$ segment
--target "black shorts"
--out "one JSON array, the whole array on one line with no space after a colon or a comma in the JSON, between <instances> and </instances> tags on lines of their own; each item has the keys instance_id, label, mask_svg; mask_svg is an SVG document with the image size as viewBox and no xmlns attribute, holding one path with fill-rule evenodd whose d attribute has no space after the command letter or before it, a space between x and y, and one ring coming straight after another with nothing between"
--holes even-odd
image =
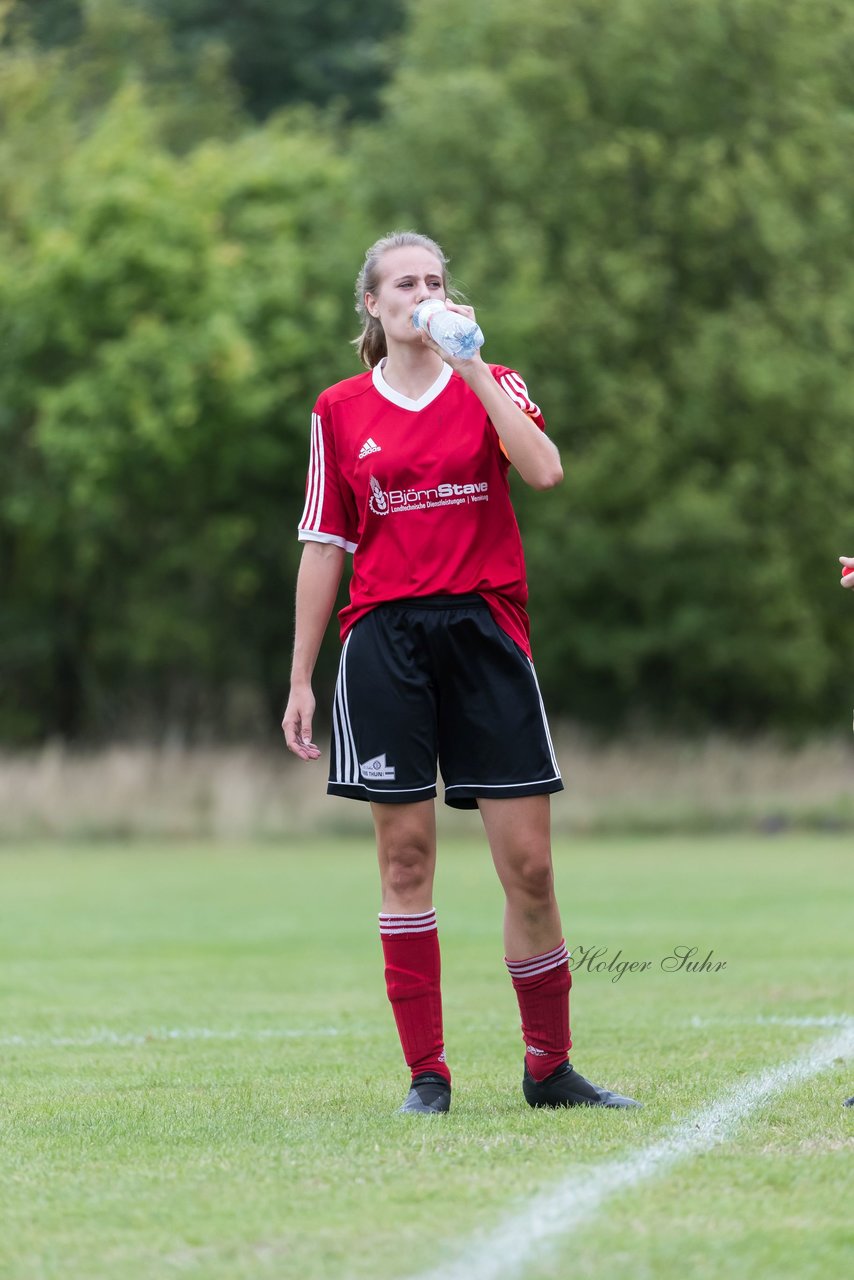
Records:
<instances>
[{"instance_id":1,"label":"black shorts","mask_svg":"<svg viewBox=\"0 0 854 1280\"><path fill-rule=\"evenodd\" d=\"M557 792L563 789L533 664L523 650L499 627L481 595L423 597L382 604L357 622L345 639L336 687L328 793L379 803L409 803L436 797L437 760L445 786L445 803L459 809L475 809L479 798L507 798Z\"/></svg>"}]
</instances>

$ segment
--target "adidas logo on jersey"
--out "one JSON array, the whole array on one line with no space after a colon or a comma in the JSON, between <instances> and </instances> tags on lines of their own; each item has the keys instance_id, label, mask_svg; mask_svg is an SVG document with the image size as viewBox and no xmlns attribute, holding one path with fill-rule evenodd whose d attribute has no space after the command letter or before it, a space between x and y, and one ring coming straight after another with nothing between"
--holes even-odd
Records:
<instances>
[{"instance_id":1,"label":"adidas logo on jersey","mask_svg":"<svg viewBox=\"0 0 854 1280\"><path fill-rule=\"evenodd\" d=\"M373 438L369 438L363 445L358 454L358 458L361 459L373 453L381 451L381 447L377 445Z\"/></svg>"},{"instance_id":2,"label":"adidas logo on jersey","mask_svg":"<svg viewBox=\"0 0 854 1280\"><path fill-rule=\"evenodd\" d=\"M364 763L360 762L359 766L362 777L373 780L395 780L395 768L386 764L386 755L383 754Z\"/></svg>"}]
</instances>

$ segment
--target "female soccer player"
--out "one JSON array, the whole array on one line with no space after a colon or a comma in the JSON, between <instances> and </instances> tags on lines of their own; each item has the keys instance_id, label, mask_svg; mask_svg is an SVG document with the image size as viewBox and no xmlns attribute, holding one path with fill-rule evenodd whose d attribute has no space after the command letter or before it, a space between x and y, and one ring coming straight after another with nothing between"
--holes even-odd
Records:
<instances>
[{"instance_id":1,"label":"female soccer player","mask_svg":"<svg viewBox=\"0 0 854 1280\"><path fill-rule=\"evenodd\" d=\"M321 755L312 738L314 664L332 611L347 552L354 553L349 604L339 613L343 645L334 703L329 794L370 802L376 832L382 895L379 923L388 993L412 1082L401 1111L435 1113L449 1110L452 1083L443 1040L439 947L432 891L436 852L435 802L438 760L449 806L479 809L506 901L504 936L507 966L519 1003L525 1047L523 1094L532 1107L640 1105L586 1081L568 1062L570 972L552 878L549 794L563 789L530 653L524 561L506 475L511 464L534 489L549 489L563 479L559 455L519 373L504 366L450 357L411 321L419 302L449 297L445 255L436 243L422 235L402 231L372 245L356 283L357 310L364 324L357 351L369 371L335 384L320 395L312 419L310 463L299 537L305 543L297 581L295 637L290 696L282 725L289 749L306 762ZM472 309L449 302L448 307L473 318Z\"/></svg>"}]
</instances>

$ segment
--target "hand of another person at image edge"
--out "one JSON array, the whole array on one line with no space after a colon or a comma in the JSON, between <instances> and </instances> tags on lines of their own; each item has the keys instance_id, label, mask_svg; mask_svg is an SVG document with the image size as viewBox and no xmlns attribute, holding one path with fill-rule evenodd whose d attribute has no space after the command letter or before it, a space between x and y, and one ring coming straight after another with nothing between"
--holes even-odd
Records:
<instances>
[{"instance_id":1,"label":"hand of another person at image edge","mask_svg":"<svg viewBox=\"0 0 854 1280\"><path fill-rule=\"evenodd\" d=\"M283 717L282 726L288 749L302 760L309 761L319 759L321 751L311 740L312 720L315 708L315 699L309 690L301 693L292 693Z\"/></svg>"},{"instance_id":2,"label":"hand of another person at image edge","mask_svg":"<svg viewBox=\"0 0 854 1280\"><path fill-rule=\"evenodd\" d=\"M848 588L854 588L854 557L839 556L840 563L843 567L843 576L841 580L841 585Z\"/></svg>"}]
</instances>

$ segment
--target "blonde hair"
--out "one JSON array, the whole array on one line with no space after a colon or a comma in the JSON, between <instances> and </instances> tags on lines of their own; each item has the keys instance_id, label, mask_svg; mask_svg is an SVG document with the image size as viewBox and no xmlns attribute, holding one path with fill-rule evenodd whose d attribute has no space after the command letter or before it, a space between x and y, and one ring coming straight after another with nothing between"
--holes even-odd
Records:
<instances>
[{"instance_id":1,"label":"blonde hair","mask_svg":"<svg viewBox=\"0 0 854 1280\"><path fill-rule=\"evenodd\" d=\"M422 248L434 255L441 264L444 289L447 296L456 297L455 292L449 284L447 269L448 261L440 246L428 237L412 231L395 231L377 240L367 251L364 263L355 283L356 311L362 322L362 332L353 342L361 361L369 368L375 367L387 354L386 337L380 320L369 313L364 301L366 293L376 294L380 284L380 266L383 256L391 250L402 248Z\"/></svg>"}]
</instances>

